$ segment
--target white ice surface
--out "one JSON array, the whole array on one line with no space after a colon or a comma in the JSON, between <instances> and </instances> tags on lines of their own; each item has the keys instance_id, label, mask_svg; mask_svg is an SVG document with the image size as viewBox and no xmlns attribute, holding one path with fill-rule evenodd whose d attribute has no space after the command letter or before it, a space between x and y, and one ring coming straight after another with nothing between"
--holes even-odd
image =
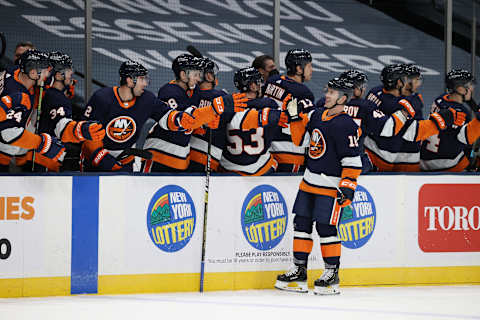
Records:
<instances>
[{"instance_id":1,"label":"white ice surface","mask_svg":"<svg viewBox=\"0 0 480 320\"><path fill-rule=\"evenodd\" d=\"M37 319L80 319L84 320L105 319L127 320L134 319L148 320L152 319L171 320L185 319L194 320L206 319L210 320L217 319L228 320L232 319L247 320L260 319L264 320L275 319L299 320L378 319L480 319L480 286L427 286L423 287L379 287L343 288L340 296L316 296L311 293L302 294L271 290L227 291L201 293L182 293L123 295L82 295L63 297L25 298L0 299L0 320Z\"/></svg>"}]
</instances>

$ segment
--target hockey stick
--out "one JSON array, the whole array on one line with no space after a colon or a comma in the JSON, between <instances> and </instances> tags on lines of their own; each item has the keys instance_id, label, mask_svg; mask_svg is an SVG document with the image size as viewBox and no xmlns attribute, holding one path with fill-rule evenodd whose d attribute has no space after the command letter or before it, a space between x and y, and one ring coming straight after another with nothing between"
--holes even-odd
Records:
<instances>
[{"instance_id":1,"label":"hockey stick","mask_svg":"<svg viewBox=\"0 0 480 320\"><path fill-rule=\"evenodd\" d=\"M206 165L205 172L206 170L205 183L204 210L203 223L203 231L202 244L201 259L200 282L200 292L204 291L204 274L206 243L206 234L207 222L208 204L209 182L211 171L211 156L212 134L212 129L208 127L208 137L207 160Z\"/></svg>"},{"instance_id":2,"label":"hockey stick","mask_svg":"<svg viewBox=\"0 0 480 320\"><path fill-rule=\"evenodd\" d=\"M107 87L107 85L97 80L92 78L92 83L103 88L106 87ZM84 79L85 79L85 75L81 72L77 71L74 71L74 74L79 76Z\"/></svg>"},{"instance_id":3,"label":"hockey stick","mask_svg":"<svg viewBox=\"0 0 480 320\"><path fill-rule=\"evenodd\" d=\"M146 150L135 148L128 148L123 151L117 156L117 160L121 160L128 157L129 156L135 156L148 160L152 159L153 156L151 152Z\"/></svg>"},{"instance_id":4,"label":"hockey stick","mask_svg":"<svg viewBox=\"0 0 480 320\"><path fill-rule=\"evenodd\" d=\"M344 196L343 192L339 189L339 187L335 185L331 179L323 173L320 174L320 175L325 181L333 187Z\"/></svg>"},{"instance_id":5,"label":"hockey stick","mask_svg":"<svg viewBox=\"0 0 480 320\"><path fill-rule=\"evenodd\" d=\"M38 134L39 130L39 126L41 113L41 109L43 97L44 85L44 81L41 81L40 83L39 98L37 110L36 120L35 127L35 134ZM36 151L34 148L32 158L32 172L35 172L35 165Z\"/></svg>"},{"instance_id":6,"label":"hockey stick","mask_svg":"<svg viewBox=\"0 0 480 320\"><path fill-rule=\"evenodd\" d=\"M0 59L2 59L5 53L6 47L6 39L3 33L0 32L1 47L0 54ZM4 87L4 78L6 74L6 70L2 67L0 67L0 95L2 94Z\"/></svg>"},{"instance_id":7,"label":"hockey stick","mask_svg":"<svg viewBox=\"0 0 480 320\"><path fill-rule=\"evenodd\" d=\"M208 128L208 140L207 155L207 159L205 167L205 182L204 205L203 228L202 244L201 259L200 282L200 292L204 292L205 259L206 247L206 234L207 222L208 204L209 182L211 171L211 151L212 137L212 133L210 128ZM199 58L203 58L203 56L193 45L188 45L186 48L188 52L194 56Z\"/></svg>"},{"instance_id":8,"label":"hockey stick","mask_svg":"<svg viewBox=\"0 0 480 320\"><path fill-rule=\"evenodd\" d=\"M0 53L0 59L3 58L6 50L6 39L4 33L0 32L1 45L2 45Z\"/></svg>"}]
</instances>

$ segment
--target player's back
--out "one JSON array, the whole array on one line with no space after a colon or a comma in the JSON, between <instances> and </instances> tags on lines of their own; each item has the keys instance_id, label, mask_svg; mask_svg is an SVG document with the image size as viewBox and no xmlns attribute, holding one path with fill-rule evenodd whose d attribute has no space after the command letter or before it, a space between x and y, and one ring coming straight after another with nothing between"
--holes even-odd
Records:
<instances>
[{"instance_id":1,"label":"player's back","mask_svg":"<svg viewBox=\"0 0 480 320\"><path fill-rule=\"evenodd\" d=\"M199 172L203 171L205 166L208 152L208 144L209 138L205 129L199 127L199 130L193 132L190 141L190 162L189 171L195 172ZM218 129L211 130L212 140L210 153L212 158L211 165L212 170L216 171L218 167L226 141L225 130L221 130L221 124ZM226 95L226 91L214 89L204 90L202 89L199 91L200 97L199 107L206 107L211 106L214 98ZM221 122L223 122L225 117L221 117Z\"/></svg>"},{"instance_id":2,"label":"player's back","mask_svg":"<svg viewBox=\"0 0 480 320\"><path fill-rule=\"evenodd\" d=\"M393 169L390 167L399 164L404 164L408 167L409 165L418 166L419 162L419 146L418 142L408 143L401 137L412 123L418 116L413 119L407 120L403 127L397 135L390 137L385 137L375 134L371 134L365 138L364 145L367 150L370 154L375 165L382 171L389 171ZM374 102L385 115L390 116L397 111L403 109L402 104L410 104L416 111L422 108L417 104L417 100L411 97L395 96L383 90L376 91L374 96L372 92L368 96L368 100ZM419 116L421 117L421 112Z\"/></svg>"},{"instance_id":3,"label":"player's back","mask_svg":"<svg viewBox=\"0 0 480 320\"><path fill-rule=\"evenodd\" d=\"M67 119L71 119L72 115L72 107L71 100L61 91L53 87L51 87L45 91L42 104L42 109L39 126L39 131L59 137L63 136L61 134L67 123Z\"/></svg>"},{"instance_id":4,"label":"player's back","mask_svg":"<svg viewBox=\"0 0 480 320\"><path fill-rule=\"evenodd\" d=\"M444 130L441 130L438 135L434 135L423 141L421 147L421 169L426 171L447 170L451 169L458 165L460 162L464 162L464 167L469 164L466 155L470 150L469 146L461 142L458 137L462 127L451 128L451 127ZM452 108L459 112L462 112L466 114L466 122L468 123L472 120L470 111L465 105L450 99L447 94L437 97L434 101L431 112L435 112L441 109L445 109Z\"/></svg>"},{"instance_id":5,"label":"player's back","mask_svg":"<svg viewBox=\"0 0 480 320\"><path fill-rule=\"evenodd\" d=\"M249 110L254 109L260 112L266 108L270 108L274 112L278 112L276 102L269 98L259 98L249 100L245 111L230 113L224 117L225 121L221 127L226 135L227 142L222 156L221 163L222 167L228 171L232 171L247 175L261 175L268 173L274 161L269 151L272 141L280 129L277 125L273 125L260 126L254 129L246 130L242 130L241 126L243 121L258 121L258 119L249 119Z\"/></svg>"},{"instance_id":6,"label":"player's back","mask_svg":"<svg viewBox=\"0 0 480 320\"><path fill-rule=\"evenodd\" d=\"M276 75L269 78L265 85L265 97L275 100L280 108L287 95L291 94L292 98L296 98L299 103L302 104L302 109L308 111L313 109L314 96L310 89L303 83L299 83L285 75ZM272 143L271 152L274 157L279 163L278 171L285 172L298 172L304 163L305 146L297 146L292 143L290 132L290 128L282 128Z\"/></svg>"}]
</instances>

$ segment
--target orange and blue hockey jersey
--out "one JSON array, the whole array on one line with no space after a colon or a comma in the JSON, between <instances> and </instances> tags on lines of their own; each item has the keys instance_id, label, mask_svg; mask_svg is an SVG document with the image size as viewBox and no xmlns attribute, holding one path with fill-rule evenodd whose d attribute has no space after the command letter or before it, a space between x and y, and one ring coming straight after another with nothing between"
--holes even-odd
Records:
<instances>
[{"instance_id":1,"label":"orange and blue hockey jersey","mask_svg":"<svg viewBox=\"0 0 480 320\"><path fill-rule=\"evenodd\" d=\"M470 151L469 146L473 144L480 134L480 132L475 125L476 119L472 121L470 113L470 109L463 104L455 102L449 98L448 94L444 94L433 101L431 112L435 112L441 109L453 108L457 111L466 113L466 123L470 123L460 127L452 128L448 128L430 137L422 142L420 166L421 170L426 171L462 171L466 169L469 163L468 155Z\"/></svg>"},{"instance_id":2,"label":"orange and blue hockey jersey","mask_svg":"<svg viewBox=\"0 0 480 320\"><path fill-rule=\"evenodd\" d=\"M207 161L208 145L209 138L206 128L200 128L194 131L190 139L190 168L192 171L199 172L203 171ZM210 149L211 159L211 168L214 172L218 170L219 164L226 141L225 131L221 129L219 124L219 128L211 130L212 138L211 151ZM223 96L227 94L225 91L213 89L205 90L200 89L200 102L198 107L207 107L212 105L213 99L219 96ZM225 117L221 117L221 119L225 119Z\"/></svg>"},{"instance_id":3,"label":"orange and blue hockey jersey","mask_svg":"<svg viewBox=\"0 0 480 320\"><path fill-rule=\"evenodd\" d=\"M153 118L158 126L169 129L170 123L170 116L173 111L167 104L156 98L152 92L145 90L143 94L128 102L122 102L118 93L118 87L108 87L97 90L90 99L85 110L84 117L87 120L95 120L101 123L106 132L103 142L85 141L83 145L84 149L88 158L88 153L93 151L101 147L105 148L113 157L117 157L122 151L128 148L134 147L143 126L148 118ZM131 162L134 156L127 160Z\"/></svg>"},{"instance_id":4,"label":"orange and blue hockey jersey","mask_svg":"<svg viewBox=\"0 0 480 320\"><path fill-rule=\"evenodd\" d=\"M420 122L423 118L422 113L423 104L418 95L414 95L406 97L402 96L397 97L387 92L380 86L372 89L367 95L367 99L375 103L382 112L389 116L406 107L415 109L415 115L413 119L407 120L403 127L397 135L391 137L387 137L371 134L365 138L364 146L375 166L381 171L418 171L420 158L420 135L431 135L430 131L435 130L432 123ZM427 124L429 129L426 131L421 127Z\"/></svg>"},{"instance_id":5,"label":"orange and blue hockey jersey","mask_svg":"<svg viewBox=\"0 0 480 320\"><path fill-rule=\"evenodd\" d=\"M190 145L191 131L184 131L180 132L174 131L170 131L159 126L154 126L147 137L144 145L144 149L152 152L153 156L152 160L165 166L180 170L184 170L188 168L190 159ZM198 87L192 90L185 91L183 88L173 82L170 82L159 89L158 98L166 103L172 108L178 111L184 111L190 113L194 111L192 110L200 104L200 95Z\"/></svg>"},{"instance_id":6,"label":"orange and blue hockey jersey","mask_svg":"<svg viewBox=\"0 0 480 320\"><path fill-rule=\"evenodd\" d=\"M405 116L399 111L394 112L391 116L388 116L383 113L376 104L369 100L354 98L348 101L344 108L344 112L350 116L360 128L362 133L359 140L359 144L361 152L362 166L362 171L363 173L371 171L372 167L372 164L367 154L365 153L364 146L365 137L370 134L382 137L392 137L400 132L407 120ZM317 101L316 106L318 108L323 108L325 99L323 97Z\"/></svg>"},{"instance_id":7,"label":"orange and blue hockey jersey","mask_svg":"<svg viewBox=\"0 0 480 320\"><path fill-rule=\"evenodd\" d=\"M296 98L302 105L302 109L307 112L313 108L314 96L310 89L302 83L297 82L287 76L276 75L268 78L264 88L264 96L275 100L280 109L283 101L288 94L292 94L292 98ZM271 152L274 157L279 163L278 171L285 172L297 172L304 163L305 157L305 151L306 145L297 146L293 144L291 139L290 128L283 128L272 143Z\"/></svg>"},{"instance_id":8,"label":"orange and blue hockey jersey","mask_svg":"<svg viewBox=\"0 0 480 320\"><path fill-rule=\"evenodd\" d=\"M343 112L337 114L332 116L328 116L328 109L318 109L308 113L308 116L302 119L304 120L291 123L293 143L299 144L307 132L308 135L309 145L306 162L306 169L299 188L306 192L335 198L337 195L337 189L329 183L331 182L339 187L341 180L348 180L349 183L356 186L356 181L362 170L362 164L360 156L359 138L361 133L358 126L350 116ZM320 175L323 173L331 180L328 181Z\"/></svg>"},{"instance_id":9,"label":"orange and blue hockey jersey","mask_svg":"<svg viewBox=\"0 0 480 320\"><path fill-rule=\"evenodd\" d=\"M258 176L267 174L273 172L277 165L269 150L273 140L278 134L281 128L278 124L282 110L277 110L277 104L274 100L267 98L258 98L247 101L247 108L243 111L232 113L222 115L222 127L226 135L227 143L222 155L220 163L224 170L237 173L241 175L249 175Z\"/></svg>"}]
</instances>

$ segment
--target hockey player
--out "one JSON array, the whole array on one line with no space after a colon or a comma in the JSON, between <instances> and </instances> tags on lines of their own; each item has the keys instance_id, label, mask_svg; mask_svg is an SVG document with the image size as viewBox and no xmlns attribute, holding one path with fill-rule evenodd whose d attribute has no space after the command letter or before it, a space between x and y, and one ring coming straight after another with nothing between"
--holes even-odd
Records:
<instances>
[{"instance_id":1,"label":"hockey player","mask_svg":"<svg viewBox=\"0 0 480 320\"><path fill-rule=\"evenodd\" d=\"M167 132L189 130L198 123L202 121L201 117L194 119L190 114L176 110L154 96L150 91L146 90L148 83L148 70L139 63L130 60L123 62L119 69L120 81L120 86L98 89L89 100L84 116L87 119L99 121L104 127L106 131L106 135L102 141L84 141L82 148L82 156L85 170L102 171L132 171L134 157L130 156L120 161L116 158L126 149L134 147L139 134L139 130L148 118L153 118L158 126Z\"/></svg>"},{"instance_id":2,"label":"hockey player","mask_svg":"<svg viewBox=\"0 0 480 320\"><path fill-rule=\"evenodd\" d=\"M287 120L286 115L279 110L276 102L269 98L262 98L263 77L254 67L237 70L234 75L234 83L236 87L241 93L245 93L248 100L246 109L235 113L225 113L222 117L222 127L226 135L227 143L220 162L221 167L226 171L236 173L241 175L258 176L269 174L275 172L277 165L269 150L273 138L278 135L280 128L287 126Z\"/></svg>"},{"instance_id":3,"label":"hockey player","mask_svg":"<svg viewBox=\"0 0 480 320\"><path fill-rule=\"evenodd\" d=\"M308 87L303 83L311 79L313 70L312 63L312 58L309 51L302 49L293 49L288 51L285 60L287 71L287 75L276 75L269 77L265 86L265 97L275 100L280 107L288 94L297 99L304 109L310 109L313 107L314 95ZM282 172L296 172L303 171L302 167L305 159L304 155L306 146L295 146L292 142L289 128L284 128L279 136L272 142L271 153L279 164L277 171Z\"/></svg>"},{"instance_id":4,"label":"hockey player","mask_svg":"<svg viewBox=\"0 0 480 320\"><path fill-rule=\"evenodd\" d=\"M222 151L225 145L225 131L218 129L220 121L220 116L216 116L214 121L208 124L208 128L201 127L193 131L190 141L190 159L189 172L204 172L206 164L208 152L209 134L211 134L211 170L217 172L222 155ZM200 100L199 107L211 106L214 98L227 95L226 91L214 89L218 84L218 80L217 76L219 70L217 64L212 60L208 58L203 58L203 78L199 85L200 93Z\"/></svg>"},{"instance_id":5,"label":"hockey player","mask_svg":"<svg viewBox=\"0 0 480 320\"><path fill-rule=\"evenodd\" d=\"M470 150L469 148L480 135L479 122L475 117L471 123L470 109L464 105L472 100L474 89L473 84L474 80L471 73L462 69L455 69L447 73L445 81L447 89L447 93L439 97L433 102L431 113L452 108L467 115L466 119L467 125L448 128L422 142L420 166L422 171L464 171L469 164L468 154Z\"/></svg>"},{"instance_id":6,"label":"hockey player","mask_svg":"<svg viewBox=\"0 0 480 320\"><path fill-rule=\"evenodd\" d=\"M171 132L157 125L152 129L145 142L144 149L149 151L153 154L153 158L144 162L143 172L181 172L187 170L190 160L190 139L192 131ZM202 77L202 72L204 67L202 58L197 58L187 54L183 54L174 59L172 65L172 69L175 75L176 79L163 86L159 91L158 98L166 103L172 108L190 113L196 117L197 111L202 108L196 109L200 102L200 97L199 90L197 86ZM237 102L235 97L229 96L217 97L209 108L209 110L214 110L217 115L221 114L225 108L224 101L231 107ZM215 120L215 115L210 113L211 119L209 122Z\"/></svg>"},{"instance_id":7,"label":"hockey player","mask_svg":"<svg viewBox=\"0 0 480 320\"><path fill-rule=\"evenodd\" d=\"M420 156L417 143L422 140L439 132L439 130L444 130L454 124L461 124L464 118L465 114L457 114L454 109L442 110L431 115L429 120L422 120L421 117L421 100L418 95L413 95L405 96L401 93L408 93L407 89L412 89L410 75L414 74L411 68L407 65L396 64L387 66L382 70L381 79L384 87L377 87L371 90L368 95L368 99L376 103L380 110L385 114L389 116L399 110L406 108L415 109L415 117L407 121L399 133L392 137L384 137L377 135L371 134L365 138L364 146L372 162L378 171L418 171Z\"/></svg>"},{"instance_id":8,"label":"hockey player","mask_svg":"<svg viewBox=\"0 0 480 320\"><path fill-rule=\"evenodd\" d=\"M52 69L51 74L52 81L43 98L40 119L39 132L44 132L56 137L64 143L79 143L87 140L91 140L95 141L102 140L105 135L105 131L99 123L91 121L83 121L79 122L71 120L72 114L72 106L71 101L66 95L66 89L72 83L73 67L72 59L67 55L57 51L49 53L49 58ZM34 160L40 165L35 167L39 171L44 171L45 167L49 171L59 171L58 162L54 162L41 155L37 155ZM30 151L26 156L27 163L24 165L25 171L32 167L31 163L32 159L32 154Z\"/></svg>"},{"instance_id":9,"label":"hockey player","mask_svg":"<svg viewBox=\"0 0 480 320\"><path fill-rule=\"evenodd\" d=\"M0 138L2 150L8 150L12 156L18 154L18 150L35 150L35 152L48 158L55 162L60 163L65 155L65 149L62 143L55 138L46 133L36 134L26 129L28 121L31 115L33 108L29 95L23 92L17 92L10 95L3 96L0 101ZM8 172L9 168L9 164L1 164L0 169L3 172Z\"/></svg>"},{"instance_id":10,"label":"hockey player","mask_svg":"<svg viewBox=\"0 0 480 320\"><path fill-rule=\"evenodd\" d=\"M261 55L256 57L252 63L252 67L258 70L262 76L265 84L269 77L274 76L279 74L279 72L277 68L275 63L274 58L269 55Z\"/></svg>"},{"instance_id":11,"label":"hockey player","mask_svg":"<svg viewBox=\"0 0 480 320\"><path fill-rule=\"evenodd\" d=\"M36 109L39 101L39 90L34 87L45 81L49 75L51 67L48 54L37 50L27 50L20 56L19 68L15 70L13 74L6 74L2 96L10 96L10 100L17 93L24 93L24 97L28 97L29 101L28 106L26 102L22 102L23 108L27 108L29 117L25 118L25 129L35 132ZM0 165L4 171L8 171L9 164L13 158L18 157L20 160L15 163L19 166L23 166L26 161L27 148L19 148L9 143L0 142Z\"/></svg>"},{"instance_id":12,"label":"hockey player","mask_svg":"<svg viewBox=\"0 0 480 320\"><path fill-rule=\"evenodd\" d=\"M354 86L353 97L346 103L344 111L352 117L356 123L361 129L362 135L360 136L359 145L361 150L362 168L363 173L371 171L373 167L371 162L364 150L364 141L366 136L370 134L380 137L391 137L398 134L408 119L414 118L415 112L414 108L408 103L400 104L400 109L388 116L383 113L376 104L369 100L363 99L367 86L368 77L363 73L356 70L349 70L340 74L339 78L351 82Z\"/></svg>"},{"instance_id":13,"label":"hockey player","mask_svg":"<svg viewBox=\"0 0 480 320\"><path fill-rule=\"evenodd\" d=\"M314 221L320 239L322 256L325 264L325 269L321 277L314 282L316 294L327 295L340 293L338 272L340 264L341 244L337 231L341 208L349 205L352 201L362 167L359 144L360 131L353 119L344 112L345 104L353 94L354 87L352 83L343 79L335 78L328 82L326 96L325 109L316 109L301 116L295 98L287 106L293 143L299 145L307 131L310 139L306 162L306 169L297 194L293 209L294 214L293 267L284 274L278 276L275 287L284 290L300 292L307 292L307 268L308 258L313 246L312 234ZM338 185L338 190L334 187L330 184Z\"/></svg>"}]
</instances>

